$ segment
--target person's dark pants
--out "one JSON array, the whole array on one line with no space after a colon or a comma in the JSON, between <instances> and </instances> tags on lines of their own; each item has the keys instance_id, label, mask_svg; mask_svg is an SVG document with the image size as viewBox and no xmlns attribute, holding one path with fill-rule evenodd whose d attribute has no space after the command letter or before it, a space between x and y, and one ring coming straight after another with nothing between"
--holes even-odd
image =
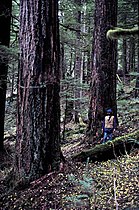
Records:
<instances>
[{"instance_id":1,"label":"person's dark pants","mask_svg":"<svg viewBox=\"0 0 139 210\"><path fill-rule=\"evenodd\" d=\"M108 140L112 140L113 134L113 128L105 128L104 131L103 143L107 142Z\"/></svg>"}]
</instances>

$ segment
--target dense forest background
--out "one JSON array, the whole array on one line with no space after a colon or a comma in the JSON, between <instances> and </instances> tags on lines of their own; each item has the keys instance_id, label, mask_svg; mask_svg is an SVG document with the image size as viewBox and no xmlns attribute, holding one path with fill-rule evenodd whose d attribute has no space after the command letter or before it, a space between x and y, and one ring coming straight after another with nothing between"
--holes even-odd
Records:
<instances>
[{"instance_id":1,"label":"dense forest background","mask_svg":"<svg viewBox=\"0 0 139 210\"><path fill-rule=\"evenodd\" d=\"M1 194L0 209L29 209L33 210L62 209L139 209L139 199L138 192L139 188L138 175L139 170L138 166L139 158L138 148L139 140L139 58L138 1L122 0L106 1L74 0L70 1L62 0L58 2L46 0L31 0L27 2L16 0L7 1L1 0L0 5L0 24L1 28L0 37L0 114L1 118L0 127L0 185ZM102 120L107 108L112 108L117 119L118 124L113 141L102 145Z\"/></svg>"}]
</instances>

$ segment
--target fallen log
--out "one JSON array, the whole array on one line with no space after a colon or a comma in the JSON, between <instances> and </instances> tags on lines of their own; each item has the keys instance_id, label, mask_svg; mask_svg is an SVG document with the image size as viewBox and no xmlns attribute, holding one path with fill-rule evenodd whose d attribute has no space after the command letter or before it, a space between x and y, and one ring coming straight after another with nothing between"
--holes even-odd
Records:
<instances>
[{"instance_id":1,"label":"fallen log","mask_svg":"<svg viewBox=\"0 0 139 210\"><path fill-rule=\"evenodd\" d=\"M109 141L104 144L100 144L90 149L84 150L79 153L73 155L72 158L73 160L80 161L86 161L88 157L89 157L91 161L105 161L109 159L117 158L117 157L122 155L129 154L133 149L138 148L139 148L139 131L135 131L134 133L129 134L119 137L118 137L111 141Z\"/></svg>"}]
</instances>

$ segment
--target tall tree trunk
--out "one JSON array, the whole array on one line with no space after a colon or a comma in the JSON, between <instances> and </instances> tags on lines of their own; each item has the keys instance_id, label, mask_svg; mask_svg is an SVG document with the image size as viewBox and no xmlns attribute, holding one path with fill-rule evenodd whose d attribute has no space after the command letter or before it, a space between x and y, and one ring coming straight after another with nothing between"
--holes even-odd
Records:
<instances>
[{"instance_id":1,"label":"tall tree trunk","mask_svg":"<svg viewBox=\"0 0 139 210\"><path fill-rule=\"evenodd\" d=\"M139 97L139 75L138 75L136 79L135 92L135 98ZM137 37L137 73L139 74L139 37Z\"/></svg>"},{"instance_id":2,"label":"tall tree trunk","mask_svg":"<svg viewBox=\"0 0 139 210\"><path fill-rule=\"evenodd\" d=\"M136 38L132 37L130 39L130 43L131 55L130 53L131 57L131 68L130 68L132 72L135 71L135 39Z\"/></svg>"},{"instance_id":3,"label":"tall tree trunk","mask_svg":"<svg viewBox=\"0 0 139 210\"><path fill-rule=\"evenodd\" d=\"M85 61L86 57L86 52L83 52L82 55L82 73L81 77L82 75L81 82L84 83L86 82L86 76L87 78L86 74L87 76L86 70L87 72L86 67L86 59Z\"/></svg>"},{"instance_id":4,"label":"tall tree trunk","mask_svg":"<svg viewBox=\"0 0 139 210\"><path fill-rule=\"evenodd\" d=\"M87 81L86 79L87 84L89 84L91 79L91 52L89 51L87 51Z\"/></svg>"},{"instance_id":5,"label":"tall tree trunk","mask_svg":"<svg viewBox=\"0 0 139 210\"><path fill-rule=\"evenodd\" d=\"M75 99L74 104L75 113L74 118L75 123L79 122L79 116L78 116L80 105L80 89L79 87L81 74L81 70L82 54L80 49L81 45L80 41L81 37L80 31L81 29L81 12L79 8L78 10L78 7L81 7L81 0L75 0L76 6L77 4L77 13L75 14L77 23L77 33L76 46L77 46L76 50L75 67L74 71L75 85L74 95Z\"/></svg>"},{"instance_id":6,"label":"tall tree trunk","mask_svg":"<svg viewBox=\"0 0 139 210\"><path fill-rule=\"evenodd\" d=\"M69 70L69 75L72 76L73 68L72 70L73 62L73 53L71 48L70 57Z\"/></svg>"},{"instance_id":7,"label":"tall tree trunk","mask_svg":"<svg viewBox=\"0 0 139 210\"><path fill-rule=\"evenodd\" d=\"M6 57L6 59L1 57L0 60L0 150L3 151L4 147L3 141L4 139L4 127L5 109L6 91L7 85L7 77L8 65L8 61ZM3 46L9 47L10 39L10 30L11 16L12 4L12 0L1 0L0 3L0 45L5 45Z\"/></svg>"},{"instance_id":8,"label":"tall tree trunk","mask_svg":"<svg viewBox=\"0 0 139 210\"><path fill-rule=\"evenodd\" d=\"M61 51L60 56L61 54L60 58L61 56L61 63L60 61L61 65L60 67L61 71L61 79L65 79L65 75L66 71L64 70L66 70L65 66L64 53L64 45L65 44L61 43Z\"/></svg>"},{"instance_id":9,"label":"tall tree trunk","mask_svg":"<svg viewBox=\"0 0 139 210\"><path fill-rule=\"evenodd\" d=\"M112 40L108 40L106 37L107 30L109 30L112 26L116 26L117 20L117 0L112 1L110 0L96 0L95 3L96 8L95 11L95 22L93 48L93 53L92 74L90 104L89 111L88 116L89 114L89 120L88 131L87 133L94 137L95 135L99 139L101 135L101 122L103 118L105 109L111 107L116 114L117 105L116 107L116 73L117 65L116 58L117 46L117 42Z\"/></svg>"},{"instance_id":10,"label":"tall tree trunk","mask_svg":"<svg viewBox=\"0 0 139 210\"><path fill-rule=\"evenodd\" d=\"M126 77L128 73L127 68L127 41L125 37L123 40L123 66L124 80L125 78Z\"/></svg>"},{"instance_id":11,"label":"tall tree trunk","mask_svg":"<svg viewBox=\"0 0 139 210\"><path fill-rule=\"evenodd\" d=\"M22 182L33 180L50 171L59 169L60 155L60 100L59 95L60 89L59 54L59 35L58 12L58 2L53 0L30 0L26 1L22 0L20 2L20 62L18 84L18 101L17 132L15 165L16 175L16 179Z\"/></svg>"},{"instance_id":12,"label":"tall tree trunk","mask_svg":"<svg viewBox=\"0 0 139 210\"><path fill-rule=\"evenodd\" d=\"M129 73L135 71L135 39L136 38L132 37L128 40L127 41L127 57L126 55L127 59L126 57L127 67L127 73Z\"/></svg>"}]
</instances>

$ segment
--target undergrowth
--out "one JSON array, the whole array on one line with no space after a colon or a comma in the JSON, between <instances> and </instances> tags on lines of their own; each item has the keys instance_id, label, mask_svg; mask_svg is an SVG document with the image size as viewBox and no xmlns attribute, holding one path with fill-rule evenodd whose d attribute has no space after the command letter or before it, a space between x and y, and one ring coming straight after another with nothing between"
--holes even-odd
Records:
<instances>
[{"instance_id":1,"label":"undergrowth","mask_svg":"<svg viewBox=\"0 0 139 210\"><path fill-rule=\"evenodd\" d=\"M66 210L86 210L104 210L124 210L128 208L131 209L139 208L139 181L138 177L139 175L138 165L139 161L139 154L136 149L131 155L126 155L123 157L117 157L117 159L109 160L105 162L97 162L93 163L88 159L86 163L78 163L70 162L70 167L65 171L47 175L37 180L30 184L27 188L15 190L9 193L2 197L1 210L18 210L16 209L25 210Z\"/></svg>"},{"instance_id":2,"label":"undergrowth","mask_svg":"<svg viewBox=\"0 0 139 210\"><path fill-rule=\"evenodd\" d=\"M81 139L83 140L85 134L86 126L85 124L81 125L77 125L70 123L66 125L66 131L65 136L66 140L63 145L64 150L64 154L67 158L67 162L64 167L64 171L50 174L44 176L22 189L18 189L10 190L4 183L4 179L5 177L11 169L12 165L12 156L14 151L11 152L7 150L6 156L2 156L2 162L0 170L0 176L1 174L0 182L1 186L0 187L1 194L0 195L0 210L75 210L116 210L139 209L139 155L138 150L134 150L130 155L126 155L122 157L118 157L115 159L104 162L98 162L92 163L88 158L86 163L72 162L69 157L79 149L81 149L82 145ZM118 111L119 127L117 132L119 131L118 135L130 133L138 129L138 115L139 117L138 103L138 99L129 99L123 99L118 101ZM13 122L10 116L9 117L10 108L8 108L6 118L7 116L6 127L9 136L9 129L15 127L10 123ZM10 140L6 140L7 148L12 149L15 139L13 139L10 144ZM12 118L13 118L15 113L13 113Z\"/></svg>"},{"instance_id":3,"label":"undergrowth","mask_svg":"<svg viewBox=\"0 0 139 210\"><path fill-rule=\"evenodd\" d=\"M73 183L74 193L64 196L64 206L69 209L78 209L82 207L82 209L108 209L106 210L118 209L120 210L128 208L139 208L139 193L138 195L139 189L139 183L138 179L139 173L138 167L139 159L139 153L134 156L128 155L122 158L118 158L115 160L109 160L105 162L98 162L94 164L88 162L80 174L76 175L70 174L68 179L69 183Z\"/></svg>"}]
</instances>

